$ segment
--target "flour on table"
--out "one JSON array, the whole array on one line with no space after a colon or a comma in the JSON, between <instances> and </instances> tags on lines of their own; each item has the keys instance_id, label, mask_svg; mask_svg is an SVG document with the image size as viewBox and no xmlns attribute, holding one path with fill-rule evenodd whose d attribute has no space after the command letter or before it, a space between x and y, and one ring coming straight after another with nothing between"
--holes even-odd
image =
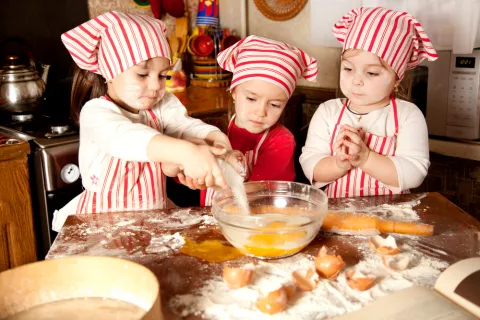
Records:
<instances>
[{"instance_id":1,"label":"flour on table","mask_svg":"<svg viewBox=\"0 0 480 320\"><path fill-rule=\"evenodd\" d=\"M364 257L354 268L369 274L376 274L377 282L371 289L362 292L349 288L343 270L336 281L321 280L317 288L310 292L297 291L284 311L272 316L262 313L255 308L255 302L262 295L278 288L283 284L291 281L291 273L298 269L304 269L314 266L313 257L302 253L289 258L267 262L260 261L255 267L252 283L246 287L235 290L230 290L219 275L208 281L198 290L189 294L176 296L170 300L171 307L175 310L180 310L182 316L193 315L203 316L207 319L276 319L289 320L326 319L359 309L370 302L390 293L409 287L415 284L432 287L439 275L448 265L447 263L424 255L408 246L403 247L403 254L408 254L411 260L408 268L401 272L388 271L381 261L381 256L372 252L368 245L368 241L366 237L357 247Z\"/></svg>"},{"instance_id":2,"label":"flour on table","mask_svg":"<svg viewBox=\"0 0 480 320\"><path fill-rule=\"evenodd\" d=\"M338 210L344 212L348 212L373 213L377 216L381 218L389 220L402 221L416 221L421 219L418 214L414 209L414 207L420 204L420 200L411 201L402 203L394 204L383 204L376 206L362 206L361 201L356 200L354 201L350 199L346 199L343 203L341 208L336 208L333 210Z\"/></svg>"},{"instance_id":3,"label":"flour on table","mask_svg":"<svg viewBox=\"0 0 480 320\"><path fill-rule=\"evenodd\" d=\"M176 211L172 214L167 216L164 215L160 216L156 216L148 219L146 222L161 223L163 227L168 228L186 228L195 225L203 223L208 220L208 224L212 224L208 217L211 217L213 220L213 217L207 215L203 215L190 209L184 209Z\"/></svg>"}]
</instances>

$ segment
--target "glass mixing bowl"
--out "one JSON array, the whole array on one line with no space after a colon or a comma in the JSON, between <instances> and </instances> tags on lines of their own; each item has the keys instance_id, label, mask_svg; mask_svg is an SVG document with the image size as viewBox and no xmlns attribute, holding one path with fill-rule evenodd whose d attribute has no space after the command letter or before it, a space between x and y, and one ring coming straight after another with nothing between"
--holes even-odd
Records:
<instances>
[{"instance_id":1,"label":"glass mixing bowl","mask_svg":"<svg viewBox=\"0 0 480 320\"><path fill-rule=\"evenodd\" d=\"M244 183L251 214L241 212L235 201L235 196L231 190L227 189L216 192L213 201L213 214L226 239L235 247L247 255L253 256L264 259L280 258L292 255L300 251L310 243L316 236L322 224L328 208L328 198L324 192L305 184L283 181L259 181Z\"/></svg>"}]
</instances>

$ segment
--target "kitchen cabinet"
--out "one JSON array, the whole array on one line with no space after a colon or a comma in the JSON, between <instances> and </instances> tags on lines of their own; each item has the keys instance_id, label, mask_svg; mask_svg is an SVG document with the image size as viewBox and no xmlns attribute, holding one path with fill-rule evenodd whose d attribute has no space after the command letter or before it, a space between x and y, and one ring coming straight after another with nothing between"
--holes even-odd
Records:
<instances>
[{"instance_id":1,"label":"kitchen cabinet","mask_svg":"<svg viewBox=\"0 0 480 320\"><path fill-rule=\"evenodd\" d=\"M24 264L37 261L31 197L30 190L28 163L28 155L30 152L30 145L26 142L22 142L18 144L6 145L0 145L0 272Z\"/></svg>"}]
</instances>

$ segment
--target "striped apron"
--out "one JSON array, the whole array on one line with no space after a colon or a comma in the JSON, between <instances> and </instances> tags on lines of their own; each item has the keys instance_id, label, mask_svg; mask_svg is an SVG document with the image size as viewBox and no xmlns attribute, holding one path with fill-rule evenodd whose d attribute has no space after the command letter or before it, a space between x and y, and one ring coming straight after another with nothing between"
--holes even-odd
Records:
<instances>
[{"instance_id":1,"label":"striped apron","mask_svg":"<svg viewBox=\"0 0 480 320\"><path fill-rule=\"evenodd\" d=\"M99 185L98 191L92 191L86 190L81 194L77 205L76 214L80 214L134 210L162 209L166 207L165 178L162 172L161 163L153 162L143 162L127 161L114 157L110 157L108 164L102 171L99 177L92 175L83 179L91 179L93 185ZM146 111L149 126L163 133L162 127L152 110Z\"/></svg>"},{"instance_id":2,"label":"striped apron","mask_svg":"<svg viewBox=\"0 0 480 320\"><path fill-rule=\"evenodd\" d=\"M385 185L364 172L360 168L356 167L349 170L347 174L331 183L326 187L325 192L329 198L351 197L364 196L391 195L399 192L394 192ZM387 156L394 156L396 148L396 137L399 131L397 108L395 98L391 97L391 105L393 109L395 128L395 134L390 137L379 136L366 132L362 134L362 138L368 148L376 153ZM330 142L331 156L335 155L333 148L337 132L339 129L341 120L346 109L347 100L343 106L334 129ZM408 193L408 190L406 190L400 193Z\"/></svg>"},{"instance_id":3,"label":"striped apron","mask_svg":"<svg viewBox=\"0 0 480 320\"><path fill-rule=\"evenodd\" d=\"M255 146L253 150L249 150L244 153L247 161L249 172L252 172L253 168L256 164L258 157L259 151L269 133L269 129L266 129L262 137ZM213 197L215 193L214 188L208 188L206 191L205 202L201 201L201 206L211 206ZM234 122L235 114L230 121L227 131L227 135L230 139L230 133L233 121ZM202 197L203 199L203 192Z\"/></svg>"}]
</instances>

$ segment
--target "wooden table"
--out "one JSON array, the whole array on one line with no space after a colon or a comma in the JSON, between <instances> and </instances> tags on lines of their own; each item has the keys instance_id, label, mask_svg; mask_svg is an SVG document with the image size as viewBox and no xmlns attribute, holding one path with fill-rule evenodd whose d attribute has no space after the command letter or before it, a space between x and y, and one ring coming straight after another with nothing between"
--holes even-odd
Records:
<instances>
[{"instance_id":1,"label":"wooden table","mask_svg":"<svg viewBox=\"0 0 480 320\"><path fill-rule=\"evenodd\" d=\"M198 288L207 280L222 273L224 263L209 263L203 260L182 254L177 249L161 252L154 249L159 237L167 233L172 234L179 231L183 236L198 241L217 239L227 242L216 225L200 225L200 220L187 227L168 227L154 221L184 210L190 210L190 214L210 214L210 208L196 208L184 208L165 211L154 211L146 213L121 213L92 216L70 216L47 255L47 260L72 255L99 254L98 243L104 243L102 254L129 259L145 265L155 273L160 280L163 311L165 319L180 319L180 316L171 309L168 302L176 295L189 293ZM465 258L479 255L479 245L480 223L438 193L417 194L358 198L347 200L352 203L364 207L381 205L386 203L393 204L417 200L421 203L414 207L422 221L435 224L435 235L431 237L423 237L422 242L438 248L449 255L440 256L442 260L452 263ZM362 258L355 245L365 239L320 232L310 245L305 248L302 253L315 255L323 244L337 249L341 253L348 267L354 265ZM344 208L346 199L330 199L329 209L336 210ZM255 258L243 256L237 259L243 263L259 261ZM127 223L131 225L141 226L141 231L131 232ZM415 245L417 240L407 236L410 245ZM112 239L116 237L116 246L112 246ZM192 316L187 319L198 319Z\"/></svg>"}]
</instances>

